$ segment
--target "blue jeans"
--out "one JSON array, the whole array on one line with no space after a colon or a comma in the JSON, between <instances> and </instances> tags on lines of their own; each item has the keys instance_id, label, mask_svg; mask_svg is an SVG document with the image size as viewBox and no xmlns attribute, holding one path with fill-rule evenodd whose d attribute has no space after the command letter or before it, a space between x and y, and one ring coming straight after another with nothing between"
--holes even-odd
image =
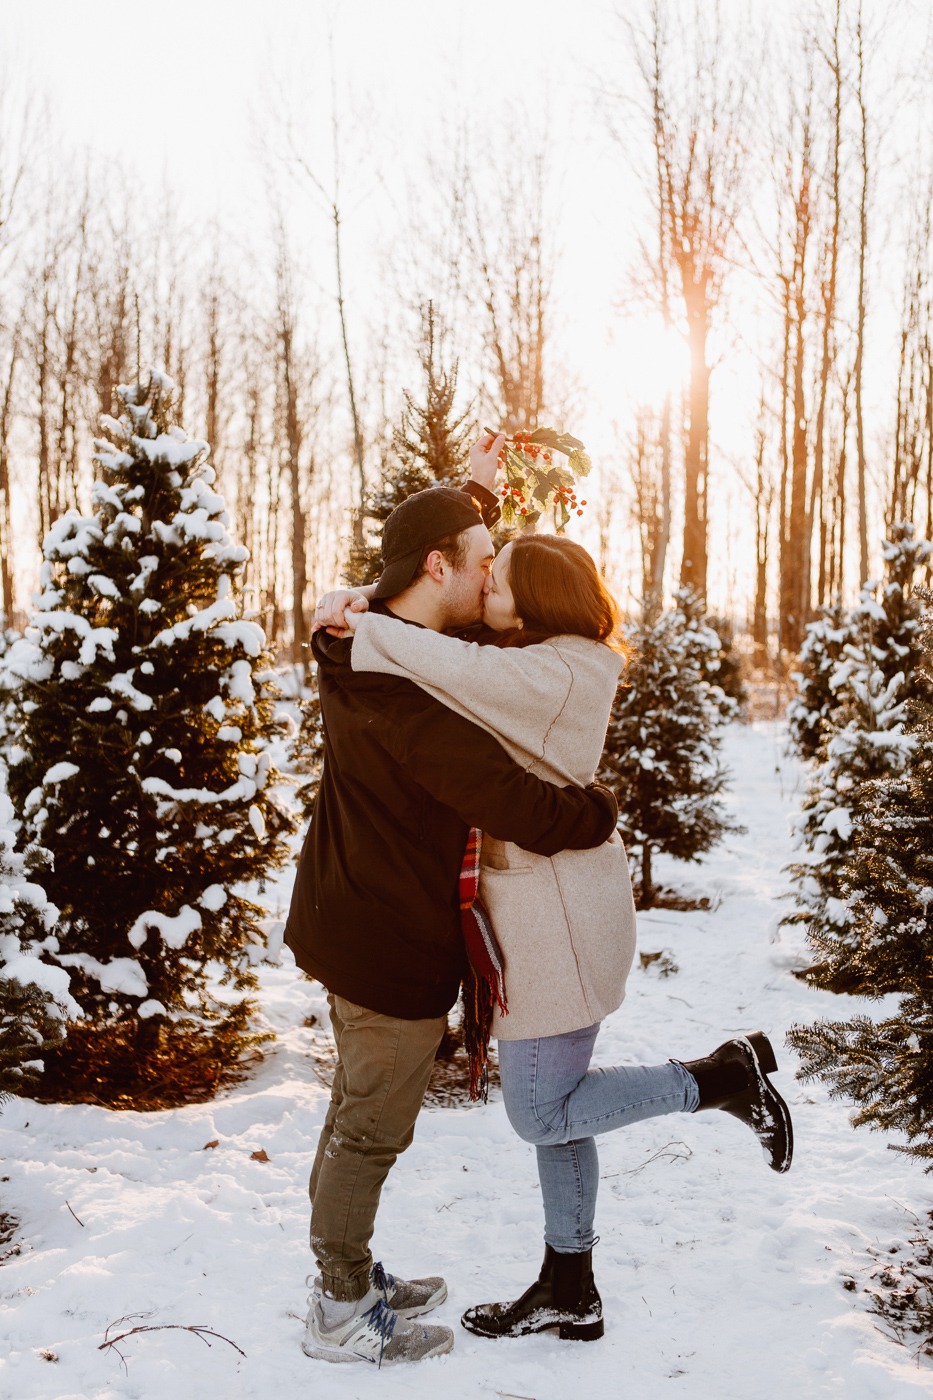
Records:
<instances>
[{"instance_id":1,"label":"blue jeans","mask_svg":"<svg viewBox=\"0 0 933 1400\"><path fill-rule=\"evenodd\" d=\"M535 1145L545 1213L545 1241L558 1253L589 1251L596 1239L593 1231L599 1170L594 1136L655 1116L696 1110L700 1098L695 1079L681 1064L672 1061L656 1066L618 1066L610 1068L590 1068L590 1061L600 1024L565 1034L537 1039L497 1041L503 1097L510 1123L521 1138Z\"/></svg>"}]
</instances>

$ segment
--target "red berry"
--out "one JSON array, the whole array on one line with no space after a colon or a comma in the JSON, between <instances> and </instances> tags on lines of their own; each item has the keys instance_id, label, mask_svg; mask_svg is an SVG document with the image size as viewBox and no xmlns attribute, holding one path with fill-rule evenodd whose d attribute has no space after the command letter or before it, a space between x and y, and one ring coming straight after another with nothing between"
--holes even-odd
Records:
<instances>
[{"instance_id":1,"label":"red berry","mask_svg":"<svg viewBox=\"0 0 933 1400\"><path fill-rule=\"evenodd\" d=\"M522 508L520 512L522 515L526 515L528 513L527 508Z\"/></svg>"},{"instance_id":2,"label":"red berry","mask_svg":"<svg viewBox=\"0 0 933 1400\"><path fill-rule=\"evenodd\" d=\"M576 512L578 516L582 516L583 512L580 508Z\"/></svg>"}]
</instances>

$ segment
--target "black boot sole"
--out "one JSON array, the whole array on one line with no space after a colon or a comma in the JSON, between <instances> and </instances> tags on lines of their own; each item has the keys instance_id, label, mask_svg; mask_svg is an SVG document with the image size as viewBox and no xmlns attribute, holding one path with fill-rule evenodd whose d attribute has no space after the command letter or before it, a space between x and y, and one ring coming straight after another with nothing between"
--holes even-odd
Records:
<instances>
[{"instance_id":1,"label":"black boot sole","mask_svg":"<svg viewBox=\"0 0 933 1400\"><path fill-rule=\"evenodd\" d=\"M585 1341L596 1341L604 1336L604 1320L600 1318L592 1322L545 1322L538 1326L531 1323L517 1324L515 1330L489 1331L479 1329L464 1315L461 1319L461 1325L473 1335L489 1340L504 1340L542 1334L556 1329L560 1340Z\"/></svg>"}]
</instances>

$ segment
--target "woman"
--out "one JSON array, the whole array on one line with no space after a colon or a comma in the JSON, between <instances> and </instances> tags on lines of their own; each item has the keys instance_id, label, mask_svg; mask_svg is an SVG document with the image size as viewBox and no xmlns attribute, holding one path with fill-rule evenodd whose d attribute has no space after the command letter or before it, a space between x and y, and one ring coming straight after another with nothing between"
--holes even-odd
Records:
<instances>
[{"instance_id":1,"label":"woman","mask_svg":"<svg viewBox=\"0 0 933 1400\"><path fill-rule=\"evenodd\" d=\"M602 1307L591 1270L598 1169L595 1135L656 1115L720 1107L753 1127L774 1170L787 1170L793 1153L789 1110L765 1076L776 1068L772 1047L760 1032L728 1042L704 1060L592 1070L589 1064L601 1020L621 1003L635 945L635 913L625 853L617 835L602 848L545 858L485 837L478 891L503 952L508 1014L494 1014L503 1098L510 1121L521 1137L535 1145L545 1211L545 1259L538 1279L517 1301L472 1307L462 1318L466 1329L488 1337L519 1336L557 1326L562 1338L593 1339L603 1334ZM599 761L622 660L617 608L587 551L564 537L529 535L507 544L493 563L485 591L484 622L498 634L495 646L469 643L383 615L346 610L354 670L375 670L411 679L451 708L487 728L528 771L557 783L590 783Z\"/></svg>"}]
</instances>

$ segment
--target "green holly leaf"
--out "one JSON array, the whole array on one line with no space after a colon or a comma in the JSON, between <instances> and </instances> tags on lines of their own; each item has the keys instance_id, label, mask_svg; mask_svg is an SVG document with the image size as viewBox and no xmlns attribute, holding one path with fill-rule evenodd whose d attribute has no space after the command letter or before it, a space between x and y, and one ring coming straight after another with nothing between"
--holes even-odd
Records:
<instances>
[{"instance_id":1,"label":"green holly leaf","mask_svg":"<svg viewBox=\"0 0 933 1400\"><path fill-rule=\"evenodd\" d=\"M531 442L560 452L568 456L577 451L581 451L585 448L583 442L568 434L562 434L551 428L538 428L530 436Z\"/></svg>"}]
</instances>

